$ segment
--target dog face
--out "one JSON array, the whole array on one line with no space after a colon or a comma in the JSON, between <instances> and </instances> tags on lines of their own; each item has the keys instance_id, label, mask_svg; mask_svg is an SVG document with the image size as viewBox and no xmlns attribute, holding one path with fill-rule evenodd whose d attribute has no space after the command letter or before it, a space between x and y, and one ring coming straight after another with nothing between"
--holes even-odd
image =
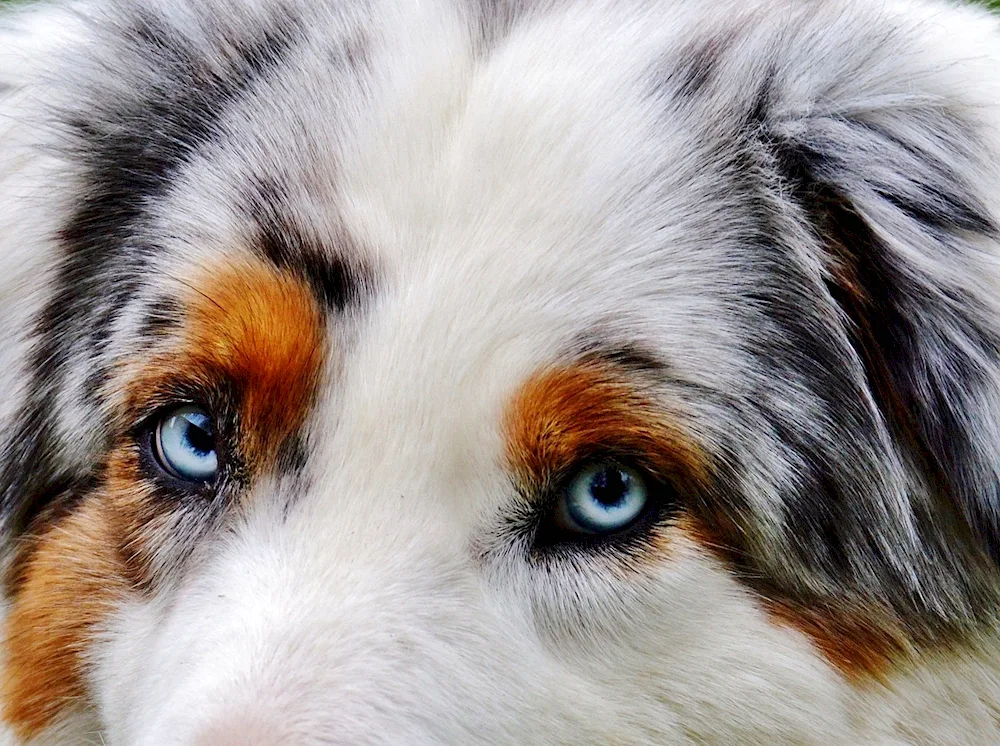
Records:
<instances>
[{"instance_id":1,"label":"dog face","mask_svg":"<svg viewBox=\"0 0 1000 746\"><path fill-rule=\"evenodd\" d=\"M12 743L206 744L459 743L965 743L996 729L995 627L1000 381L996 286L1000 32L989 16L944 4L847 2L663 3L168 3L134 0L26 10L0 34L6 136L0 148L0 334L3 338L0 472L8 561L3 710Z\"/></svg>"}]
</instances>

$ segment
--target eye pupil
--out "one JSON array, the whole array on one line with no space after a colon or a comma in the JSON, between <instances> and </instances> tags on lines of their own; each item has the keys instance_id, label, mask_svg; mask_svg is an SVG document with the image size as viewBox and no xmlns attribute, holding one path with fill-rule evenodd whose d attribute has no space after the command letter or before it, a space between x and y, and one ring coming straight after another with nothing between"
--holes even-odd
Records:
<instances>
[{"instance_id":1,"label":"eye pupil","mask_svg":"<svg viewBox=\"0 0 1000 746\"><path fill-rule=\"evenodd\" d=\"M593 497L603 505L611 507L620 504L628 493L630 479L628 475L619 469L607 468L595 474L592 480L590 490Z\"/></svg>"},{"instance_id":2,"label":"eye pupil","mask_svg":"<svg viewBox=\"0 0 1000 746\"><path fill-rule=\"evenodd\" d=\"M203 456L215 450L214 437L210 430L197 421L192 417L186 418L189 425L186 430L185 437L192 450L199 455Z\"/></svg>"}]
</instances>

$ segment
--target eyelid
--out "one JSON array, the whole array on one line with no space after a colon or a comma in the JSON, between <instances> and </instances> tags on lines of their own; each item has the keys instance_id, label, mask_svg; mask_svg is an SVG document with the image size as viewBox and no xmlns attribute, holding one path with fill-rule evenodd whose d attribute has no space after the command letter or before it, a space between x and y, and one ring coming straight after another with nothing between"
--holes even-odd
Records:
<instances>
[{"instance_id":1,"label":"eyelid","mask_svg":"<svg viewBox=\"0 0 1000 746\"><path fill-rule=\"evenodd\" d=\"M182 398L164 399L157 397L146 402L144 406L131 412L128 426L128 430L134 438L141 436L145 433L154 431L159 420L171 411L184 406L194 406L202 408L211 413L211 409L201 404L199 400Z\"/></svg>"},{"instance_id":2,"label":"eyelid","mask_svg":"<svg viewBox=\"0 0 1000 746\"><path fill-rule=\"evenodd\" d=\"M183 406L197 406L213 414L213 420L219 420L219 424L224 424L224 418L218 418L219 412L224 410L223 406L229 398L228 383L223 380L206 382L200 379L192 380L182 376L160 376L149 380L139 379L130 385L131 390L126 405L128 428L133 432L138 432L148 427L158 417L172 409Z\"/></svg>"}]
</instances>

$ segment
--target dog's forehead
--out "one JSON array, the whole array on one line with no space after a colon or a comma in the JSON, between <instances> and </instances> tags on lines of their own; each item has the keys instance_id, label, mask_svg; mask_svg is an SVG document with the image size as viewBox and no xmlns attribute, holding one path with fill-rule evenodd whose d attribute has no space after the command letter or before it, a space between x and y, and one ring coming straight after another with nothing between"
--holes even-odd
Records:
<instances>
[{"instance_id":1,"label":"dog's forehead","mask_svg":"<svg viewBox=\"0 0 1000 746\"><path fill-rule=\"evenodd\" d=\"M348 355L385 381L393 370L408 370L410 390L422 371L430 382L444 382L478 369L478 383L486 391L491 375L509 381L593 341L673 349L676 365L692 361L692 374L719 374L707 350L725 348L740 334L717 321L699 335L691 332L721 295L734 295L726 286L745 216L700 133L656 99L651 50L637 51L634 66L605 66L580 50L539 50L533 55L495 50L484 60L458 35L449 53L425 55L414 66L384 65L396 78L375 80L363 65L344 74L351 86L364 79L367 93L346 112L337 97L295 98L280 70L258 84L266 89L220 125L219 142L192 157L156 211L155 234L167 249L158 261L168 280L182 268L263 253L277 267L340 267L342 283L363 297L360 305L327 307L332 327L352 333L350 352L341 344L330 350L331 359ZM531 47L530 29L506 42Z\"/></svg>"}]
</instances>

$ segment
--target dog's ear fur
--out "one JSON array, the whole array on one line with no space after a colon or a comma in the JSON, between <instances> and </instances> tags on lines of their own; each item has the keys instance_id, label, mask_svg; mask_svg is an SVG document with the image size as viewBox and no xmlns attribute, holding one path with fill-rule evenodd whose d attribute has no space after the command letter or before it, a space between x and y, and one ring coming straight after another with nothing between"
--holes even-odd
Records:
<instances>
[{"instance_id":1,"label":"dog's ear fur","mask_svg":"<svg viewBox=\"0 0 1000 746\"><path fill-rule=\"evenodd\" d=\"M770 152L783 198L792 200L807 218L820 251L827 289L837 304L867 376L870 389L903 457L918 473L913 478L964 516L994 562L1000 560L1000 255L1000 134L995 131L1000 99L1000 23L972 8L966 16L951 9L937 17L929 7L923 17L887 18L883 7L874 10L869 26L860 21L853 34L882 36L878 44L858 44L857 49L867 50L863 60L823 42L821 34L809 35L800 52L786 56L797 66L810 65L808 96L791 71L776 73L785 80L763 92L772 117L761 126L761 137Z\"/></svg>"}]
</instances>

